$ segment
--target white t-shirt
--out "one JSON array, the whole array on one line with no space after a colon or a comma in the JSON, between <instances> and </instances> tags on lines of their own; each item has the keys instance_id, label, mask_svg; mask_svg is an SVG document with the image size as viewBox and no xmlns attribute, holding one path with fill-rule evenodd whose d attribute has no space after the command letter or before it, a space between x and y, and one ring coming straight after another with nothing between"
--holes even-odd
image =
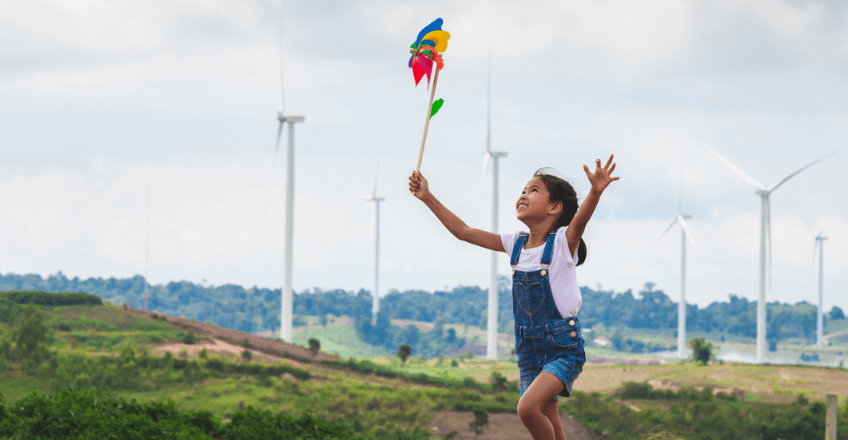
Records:
<instances>
[{"instance_id":1,"label":"white t-shirt","mask_svg":"<svg viewBox=\"0 0 848 440\"><path fill-rule=\"evenodd\" d=\"M576 278L576 265L578 261L576 248L573 255L569 255L566 234L566 227L562 227L557 230L551 263L548 269L548 275L554 300L558 310L563 318L577 316L579 309L582 304L582 298ZM525 241L525 246L521 251L515 270L527 272L541 270L542 268L541 261L545 245L544 243L537 247L528 249ZM507 255L511 257L515 243L520 231L509 234L501 234L502 243Z\"/></svg>"}]
</instances>

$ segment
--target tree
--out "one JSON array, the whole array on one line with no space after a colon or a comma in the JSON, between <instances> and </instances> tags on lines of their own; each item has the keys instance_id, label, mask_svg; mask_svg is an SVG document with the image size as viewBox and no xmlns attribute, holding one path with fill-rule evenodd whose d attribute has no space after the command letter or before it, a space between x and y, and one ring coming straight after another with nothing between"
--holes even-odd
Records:
<instances>
[{"instance_id":1,"label":"tree","mask_svg":"<svg viewBox=\"0 0 848 440\"><path fill-rule=\"evenodd\" d=\"M403 366L408 358L411 354L411 348L408 344L403 344L399 346L399 350L397 354L397 356L401 359L402 365Z\"/></svg>"},{"instance_id":2,"label":"tree","mask_svg":"<svg viewBox=\"0 0 848 440\"><path fill-rule=\"evenodd\" d=\"M836 306L834 306L828 314L829 315L829 319L834 320L836 320L845 319L845 315L843 311L840 307Z\"/></svg>"},{"instance_id":3,"label":"tree","mask_svg":"<svg viewBox=\"0 0 848 440\"><path fill-rule=\"evenodd\" d=\"M29 304L24 310L17 327L13 335L13 339L17 347L25 357L29 358L40 353L43 349L43 343L47 342L47 329L43 322L43 314L32 305L34 304Z\"/></svg>"},{"instance_id":4,"label":"tree","mask_svg":"<svg viewBox=\"0 0 848 440\"><path fill-rule=\"evenodd\" d=\"M707 365L709 361L715 357L715 353L718 349L716 346L706 341L705 337L699 337L688 340L688 345L692 350L693 361L694 360L705 365Z\"/></svg>"},{"instance_id":5,"label":"tree","mask_svg":"<svg viewBox=\"0 0 848 440\"><path fill-rule=\"evenodd\" d=\"M477 437L482 434L484 426L488 425L488 415L486 411L482 409L474 409L474 421L468 424L470 429L474 432Z\"/></svg>"},{"instance_id":6,"label":"tree","mask_svg":"<svg viewBox=\"0 0 848 440\"><path fill-rule=\"evenodd\" d=\"M321 346L320 341L316 338L310 338L308 341L309 349L312 354L313 357L317 355L317 354L320 350Z\"/></svg>"}]
</instances>

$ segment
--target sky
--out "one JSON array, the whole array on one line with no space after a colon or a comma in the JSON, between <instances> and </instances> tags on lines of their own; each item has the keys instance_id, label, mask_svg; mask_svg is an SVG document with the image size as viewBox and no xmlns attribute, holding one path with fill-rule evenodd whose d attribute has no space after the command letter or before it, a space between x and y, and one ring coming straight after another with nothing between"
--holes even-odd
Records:
<instances>
[{"instance_id":1,"label":"sky","mask_svg":"<svg viewBox=\"0 0 848 440\"><path fill-rule=\"evenodd\" d=\"M606 190L584 236L589 257L578 273L580 285L635 293L650 281L676 301L680 294L680 228L658 237L677 212L678 194L696 245L686 245L686 297L701 307L734 294L754 301L758 291L760 201L753 187L715 157L709 146L767 187L823 155L842 150L789 180L771 195L773 267L768 301L816 303L818 262L814 262L814 234L824 229L824 306L848 308L848 177L848 5L824 1L469 1L465 2L188 0L173 2L0 0L0 261L0 272L89 277L146 276L154 284L185 280L208 285L233 284L277 288L283 285L285 208L285 135L271 176L283 78L285 114L306 116L295 128L294 289L373 289L375 265L372 190L382 197L380 225L380 292L412 289L433 290L489 283L489 252L454 239L407 189L407 178L416 164L429 92L425 83L416 88L408 64L408 47L422 27L440 16L451 35L436 93L446 103L431 123L421 169L435 196L471 226L491 229L492 176L481 177L486 138L487 66L491 62L491 149L509 153L499 164L499 233L522 229L513 212L516 199L536 168L553 167L569 179L582 198L590 188L581 166L615 153L617 181ZM500 255L500 274L509 273L507 256Z\"/></svg>"}]
</instances>

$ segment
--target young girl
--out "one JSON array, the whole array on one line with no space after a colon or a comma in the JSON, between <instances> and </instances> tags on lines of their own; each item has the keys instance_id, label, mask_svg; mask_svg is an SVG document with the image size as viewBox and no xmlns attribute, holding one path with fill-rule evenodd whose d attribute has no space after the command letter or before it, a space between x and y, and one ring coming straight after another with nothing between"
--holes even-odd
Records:
<instances>
[{"instance_id":1,"label":"young girl","mask_svg":"<svg viewBox=\"0 0 848 440\"><path fill-rule=\"evenodd\" d=\"M585 361L584 345L577 314L582 301L576 278L576 267L584 262L587 248L581 237L604 191L611 182L620 178L610 176L615 167L612 154L604 166L598 158L594 173L584 164L584 170L591 184L591 189L579 209L575 190L568 182L541 169L535 173L516 202L516 216L530 231L500 235L470 227L438 201L429 190L428 181L416 170L410 177L409 188L413 195L424 202L448 230L459 239L495 251L506 252L511 256L513 305L515 321L515 347L520 373L520 398L517 409L519 417L534 439L565 439L558 413L558 395L568 397Z\"/></svg>"}]
</instances>

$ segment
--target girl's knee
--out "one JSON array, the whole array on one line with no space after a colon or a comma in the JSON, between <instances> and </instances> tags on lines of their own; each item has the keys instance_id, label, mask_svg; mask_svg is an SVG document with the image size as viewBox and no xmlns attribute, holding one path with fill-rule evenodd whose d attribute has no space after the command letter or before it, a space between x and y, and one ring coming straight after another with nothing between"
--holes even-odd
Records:
<instances>
[{"instance_id":1,"label":"girl's knee","mask_svg":"<svg viewBox=\"0 0 848 440\"><path fill-rule=\"evenodd\" d=\"M533 403L528 399L521 398L518 403L517 410L519 417L522 421L532 418L537 415L542 415L542 407Z\"/></svg>"}]
</instances>

